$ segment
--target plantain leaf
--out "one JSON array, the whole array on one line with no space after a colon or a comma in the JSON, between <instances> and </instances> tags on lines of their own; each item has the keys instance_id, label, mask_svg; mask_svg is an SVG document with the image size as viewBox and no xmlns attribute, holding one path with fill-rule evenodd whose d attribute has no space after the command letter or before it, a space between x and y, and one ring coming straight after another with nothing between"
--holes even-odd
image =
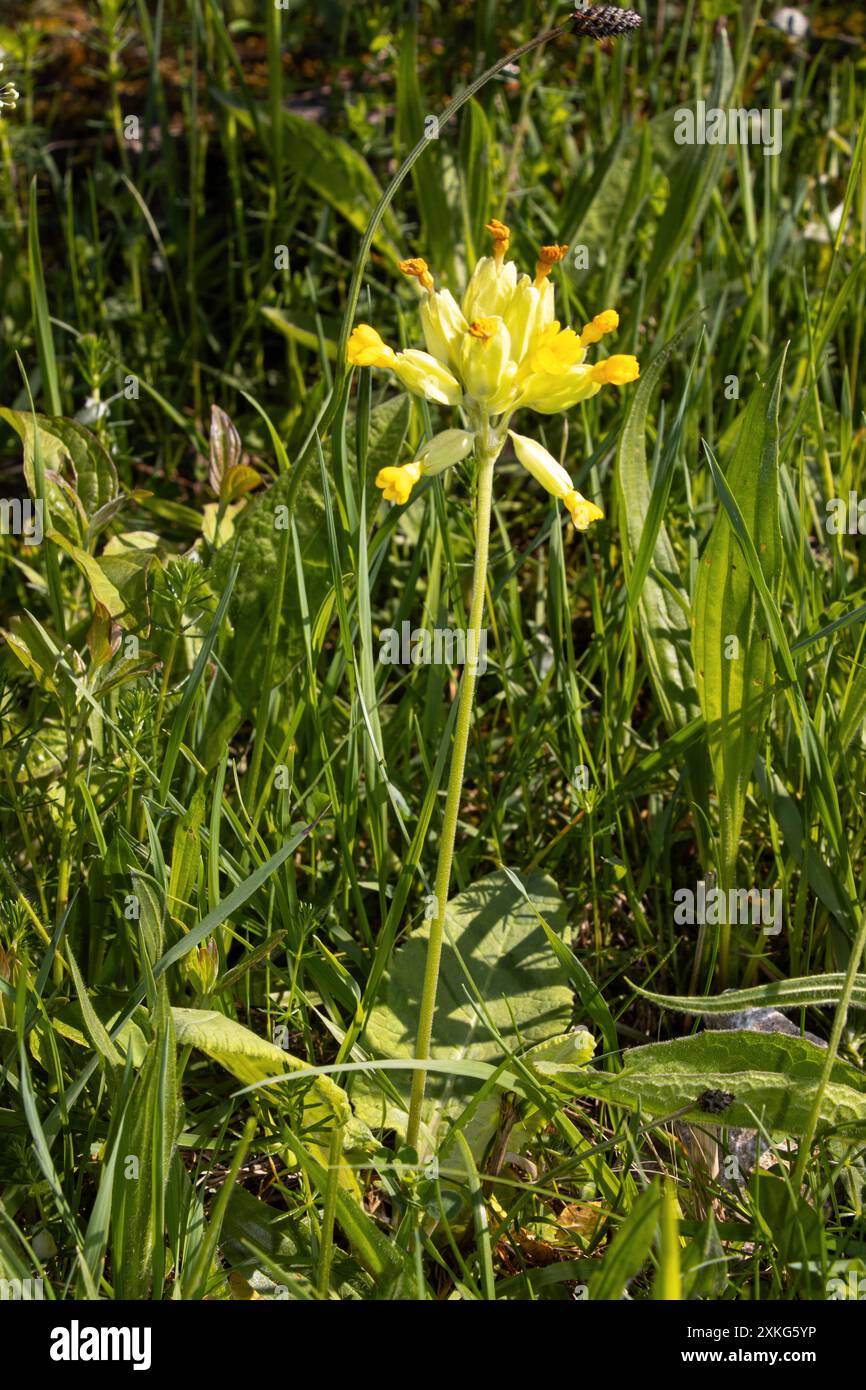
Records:
<instances>
[{"instance_id":1,"label":"plantain leaf","mask_svg":"<svg viewBox=\"0 0 866 1390\"><path fill-rule=\"evenodd\" d=\"M661 1007L697 1015L733 1013L747 1008L772 1006L778 1009L838 1004L846 977L841 972L772 982L743 990L728 990L720 995L709 997L692 997L657 994L632 985L638 994ZM851 1007L866 1008L866 975L856 975Z\"/></svg>"},{"instance_id":2,"label":"plantain leaf","mask_svg":"<svg viewBox=\"0 0 866 1390\"><path fill-rule=\"evenodd\" d=\"M660 515L655 518L656 533L651 555L651 568L640 577L638 613L646 661L654 689L668 727L681 728L700 715L689 640L688 597L682 587L673 548ZM649 404L672 354L686 333L681 332L662 348L642 374L621 434L617 457L616 480L623 555L630 588L637 580L633 569L649 521L653 498L647 470L646 447L646 424Z\"/></svg>"},{"instance_id":3,"label":"plantain leaf","mask_svg":"<svg viewBox=\"0 0 866 1390\"><path fill-rule=\"evenodd\" d=\"M114 1190L112 1214L114 1289L116 1299L147 1299L152 1287L157 1298L162 1296L162 1280L154 1275L164 1271L164 1213L165 1191L178 1123L178 1100L174 1035L170 1013L161 994L156 1013L156 1030L127 1106L119 1154L120 1172Z\"/></svg>"},{"instance_id":4,"label":"plantain leaf","mask_svg":"<svg viewBox=\"0 0 866 1390\"><path fill-rule=\"evenodd\" d=\"M746 796L766 715L772 703L773 653L765 629L762 608L725 507L720 509L701 559L694 600L692 641L698 692L707 729L708 744L718 798L720 833L720 878L724 889L734 886L738 843ZM778 412L781 377L781 364L772 383L759 384L752 392L726 473L728 484L738 500L743 521L754 542L766 583L771 593L777 588L782 558L782 544L778 508Z\"/></svg>"},{"instance_id":5,"label":"plantain leaf","mask_svg":"<svg viewBox=\"0 0 866 1390\"><path fill-rule=\"evenodd\" d=\"M203 787L198 787L186 812L175 822L168 894L168 909L173 916L182 920L191 900L192 893L197 881L201 859L201 847L199 832L205 816L205 796Z\"/></svg>"}]
</instances>

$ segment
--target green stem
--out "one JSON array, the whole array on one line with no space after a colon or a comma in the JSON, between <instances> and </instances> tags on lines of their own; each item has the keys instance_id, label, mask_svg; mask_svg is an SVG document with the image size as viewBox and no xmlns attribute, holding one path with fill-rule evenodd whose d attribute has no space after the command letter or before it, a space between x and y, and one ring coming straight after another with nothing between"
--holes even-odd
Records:
<instances>
[{"instance_id":1,"label":"green stem","mask_svg":"<svg viewBox=\"0 0 866 1390\"><path fill-rule=\"evenodd\" d=\"M856 978L866 943L866 909L864 909L850 956L842 991L837 1005L823 1068L819 1081L813 1106L799 1144L798 1155L793 1178L793 1189L795 1194L799 1192L802 1185L820 1115L824 1097L836 1059L843 1029L846 1022Z\"/></svg>"},{"instance_id":2,"label":"green stem","mask_svg":"<svg viewBox=\"0 0 866 1390\"><path fill-rule=\"evenodd\" d=\"M61 824L59 857L58 864L58 882L55 909L55 925L60 922L67 906L71 876L71 865L69 852L72 823L72 805L75 795L78 755L81 726L76 722L67 747L68 757Z\"/></svg>"},{"instance_id":3,"label":"green stem","mask_svg":"<svg viewBox=\"0 0 866 1390\"><path fill-rule=\"evenodd\" d=\"M491 516L493 468L502 444L492 447L486 422L479 436L485 440L485 449L479 456L475 536L476 546L469 632L467 636L467 660L460 687L457 718L434 888L435 910L430 926L416 1045L416 1058L423 1062L429 1058L441 956L444 926L476 681L481 626L483 617ZM407 1145L417 1149L427 1072L420 1067L414 1070L407 1133Z\"/></svg>"},{"instance_id":4,"label":"green stem","mask_svg":"<svg viewBox=\"0 0 866 1390\"><path fill-rule=\"evenodd\" d=\"M334 1228L336 1213L340 1167L342 1158L343 1130L342 1126L335 1122L330 1141L321 1234L320 1239L317 1275L317 1291L321 1299L329 1299L330 1279L334 1245Z\"/></svg>"}]
</instances>

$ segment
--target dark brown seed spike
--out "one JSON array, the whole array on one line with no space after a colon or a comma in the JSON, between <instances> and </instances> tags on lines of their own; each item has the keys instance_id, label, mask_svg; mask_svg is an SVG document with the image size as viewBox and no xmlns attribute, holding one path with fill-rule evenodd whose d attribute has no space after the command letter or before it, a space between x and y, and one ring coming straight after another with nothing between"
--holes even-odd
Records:
<instances>
[{"instance_id":1,"label":"dark brown seed spike","mask_svg":"<svg viewBox=\"0 0 866 1390\"><path fill-rule=\"evenodd\" d=\"M574 33L579 35L596 39L601 39L619 36L633 31L641 25L642 21L640 14L612 5L591 5L584 9L576 10L572 15L570 21Z\"/></svg>"}]
</instances>

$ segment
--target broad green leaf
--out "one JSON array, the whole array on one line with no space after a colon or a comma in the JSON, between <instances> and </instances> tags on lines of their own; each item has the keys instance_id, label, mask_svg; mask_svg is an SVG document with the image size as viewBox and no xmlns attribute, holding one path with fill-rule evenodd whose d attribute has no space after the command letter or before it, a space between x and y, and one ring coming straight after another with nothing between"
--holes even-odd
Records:
<instances>
[{"instance_id":1,"label":"broad green leaf","mask_svg":"<svg viewBox=\"0 0 866 1390\"><path fill-rule=\"evenodd\" d=\"M115 1297L122 1300L145 1300L153 1289L154 1296L162 1297L162 1280L153 1276L164 1271L164 1210L165 1190L178 1124L178 1102L174 1032L170 1012L161 999L157 1009L157 1029L142 1068L135 1081L124 1121L112 1212L112 1262Z\"/></svg>"},{"instance_id":2,"label":"broad green leaf","mask_svg":"<svg viewBox=\"0 0 866 1390\"><path fill-rule=\"evenodd\" d=\"M172 1011L178 1041L182 1045L194 1046L224 1067L246 1085L252 1085L288 1071L301 1072L308 1069L307 1064L234 1020L215 1011L174 1007ZM348 1152L372 1146L367 1128L355 1119L346 1092L329 1077L313 1073L304 1101L304 1139L309 1149L327 1159L329 1130L337 1123L344 1131L344 1149ZM357 1193L357 1184L351 1169L343 1164L341 1183ZM276 1086L268 1095L280 1097L280 1090Z\"/></svg>"},{"instance_id":3,"label":"broad green leaf","mask_svg":"<svg viewBox=\"0 0 866 1390\"><path fill-rule=\"evenodd\" d=\"M534 910L503 871L496 871L456 896L448 906L431 1056L441 1060L499 1063L507 1053L522 1052L527 1046L563 1034L571 1020L573 998L563 966L552 951ZM414 1058L420 993L429 931L427 924L413 932L396 954L361 1042L375 1058ZM423 1119L428 1140L438 1145L445 1139L450 1121L463 1110L477 1088L457 1077L429 1074ZM367 1076L360 1079L351 1093L358 1113L371 1127L384 1126L405 1132L411 1072L387 1074L401 1100L389 1101ZM525 888L537 910L554 930L562 930L563 904L553 881L537 872L525 879ZM495 1130L499 1111L499 1096L481 1102L466 1132L476 1155L480 1155ZM476 996L502 1041L496 1038L473 1003Z\"/></svg>"},{"instance_id":4,"label":"broad green leaf","mask_svg":"<svg viewBox=\"0 0 866 1390\"><path fill-rule=\"evenodd\" d=\"M655 692L669 729L682 728L698 716L700 711L691 654L688 597L683 588L674 551L663 521L659 521L649 570L641 584L638 611L645 657ZM633 397L618 447L616 475L620 529L626 573L630 576L651 511L652 495L647 467L646 446L647 415L650 403L682 334L665 345L643 372ZM668 584L661 583L656 575L662 576ZM682 602L678 602L675 593L682 595Z\"/></svg>"},{"instance_id":5,"label":"broad green leaf","mask_svg":"<svg viewBox=\"0 0 866 1390\"><path fill-rule=\"evenodd\" d=\"M58 531L52 530L47 533L53 542L66 552L79 568L86 578L95 602L102 605L111 618L120 618L126 611L126 603L119 591L104 572L98 559L70 541Z\"/></svg>"},{"instance_id":6,"label":"broad green leaf","mask_svg":"<svg viewBox=\"0 0 866 1390\"><path fill-rule=\"evenodd\" d=\"M782 1034L765 1034L748 1031L716 1031L630 1049L623 1053L623 1068L618 1074L577 1072L572 1083L576 1091L655 1116L686 1112L678 1118L695 1123L720 1123L718 1115L708 1116L696 1103L707 1089L720 1089L735 1095L722 1117L725 1125L749 1128L763 1127L772 1134L799 1134L808 1122L825 1059L825 1050L805 1040ZM866 1134L866 1075L846 1063L837 1060L823 1099L820 1127L853 1126L853 1133Z\"/></svg>"},{"instance_id":7,"label":"broad green leaf","mask_svg":"<svg viewBox=\"0 0 866 1390\"><path fill-rule=\"evenodd\" d=\"M737 852L747 790L772 697L774 662L760 601L725 507L720 509L701 558L693 607L693 650L698 692L706 725L709 750L718 797L720 832L720 879L724 889L735 886ZM777 588L782 558L782 543L778 512L778 411L781 380L781 365L773 382L754 386L726 473L729 486L736 495L744 523L755 544L765 581L771 593Z\"/></svg>"},{"instance_id":8,"label":"broad green leaf","mask_svg":"<svg viewBox=\"0 0 866 1390\"><path fill-rule=\"evenodd\" d=\"M155 551L134 546L122 551L117 548L97 558L53 528L48 533L51 540L69 555L85 576L95 601L106 609L111 618L126 618L125 627L147 628L149 617L147 595L147 574L155 558ZM123 538L115 538L116 543Z\"/></svg>"},{"instance_id":9,"label":"broad green leaf","mask_svg":"<svg viewBox=\"0 0 866 1390\"><path fill-rule=\"evenodd\" d=\"M308 1065L236 1021L215 1011L175 1007L172 1011L177 1038L180 1045L196 1047L224 1067L247 1086L285 1072L305 1070ZM321 1101L343 1126L351 1120L351 1108L345 1092L328 1077L318 1075L311 1078L312 1087Z\"/></svg>"},{"instance_id":10,"label":"broad green leaf","mask_svg":"<svg viewBox=\"0 0 866 1390\"><path fill-rule=\"evenodd\" d=\"M3 408L0 414L15 430L24 443L24 468L27 484L32 495L36 495L34 464L34 437L37 432L43 467L65 477L74 487L88 517L118 496L118 480L113 460L99 440L84 426L76 421L36 414L26 412ZM64 502L61 509L68 512L68 504Z\"/></svg>"}]
</instances>

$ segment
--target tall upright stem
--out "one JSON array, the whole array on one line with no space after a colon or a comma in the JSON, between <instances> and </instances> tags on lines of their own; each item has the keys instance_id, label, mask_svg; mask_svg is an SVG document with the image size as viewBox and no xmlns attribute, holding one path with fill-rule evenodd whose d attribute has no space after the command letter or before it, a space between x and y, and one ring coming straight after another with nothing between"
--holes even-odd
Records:
<instances>
[{"instance_id":1,"label":"tall upright stem","mask_svg":"<svg viewBox=\"0 0 866 1390\"><path fill-rule=\"evenodd\" d=\"M467 657L460 687L457 717L434 888L434 913L431 920L423 984L415 1055L421 1062L429 1059L441 957L444 926L476 682L488 558L494 464L500 448L491 441L487 424L477 436L484 443L478 462L475 534L476 546L469 630L466 643ZM414 1070L407 1133L407 1144L417 1149L427 1072L422 1066Z\"/></svg>"}]
</instances>

